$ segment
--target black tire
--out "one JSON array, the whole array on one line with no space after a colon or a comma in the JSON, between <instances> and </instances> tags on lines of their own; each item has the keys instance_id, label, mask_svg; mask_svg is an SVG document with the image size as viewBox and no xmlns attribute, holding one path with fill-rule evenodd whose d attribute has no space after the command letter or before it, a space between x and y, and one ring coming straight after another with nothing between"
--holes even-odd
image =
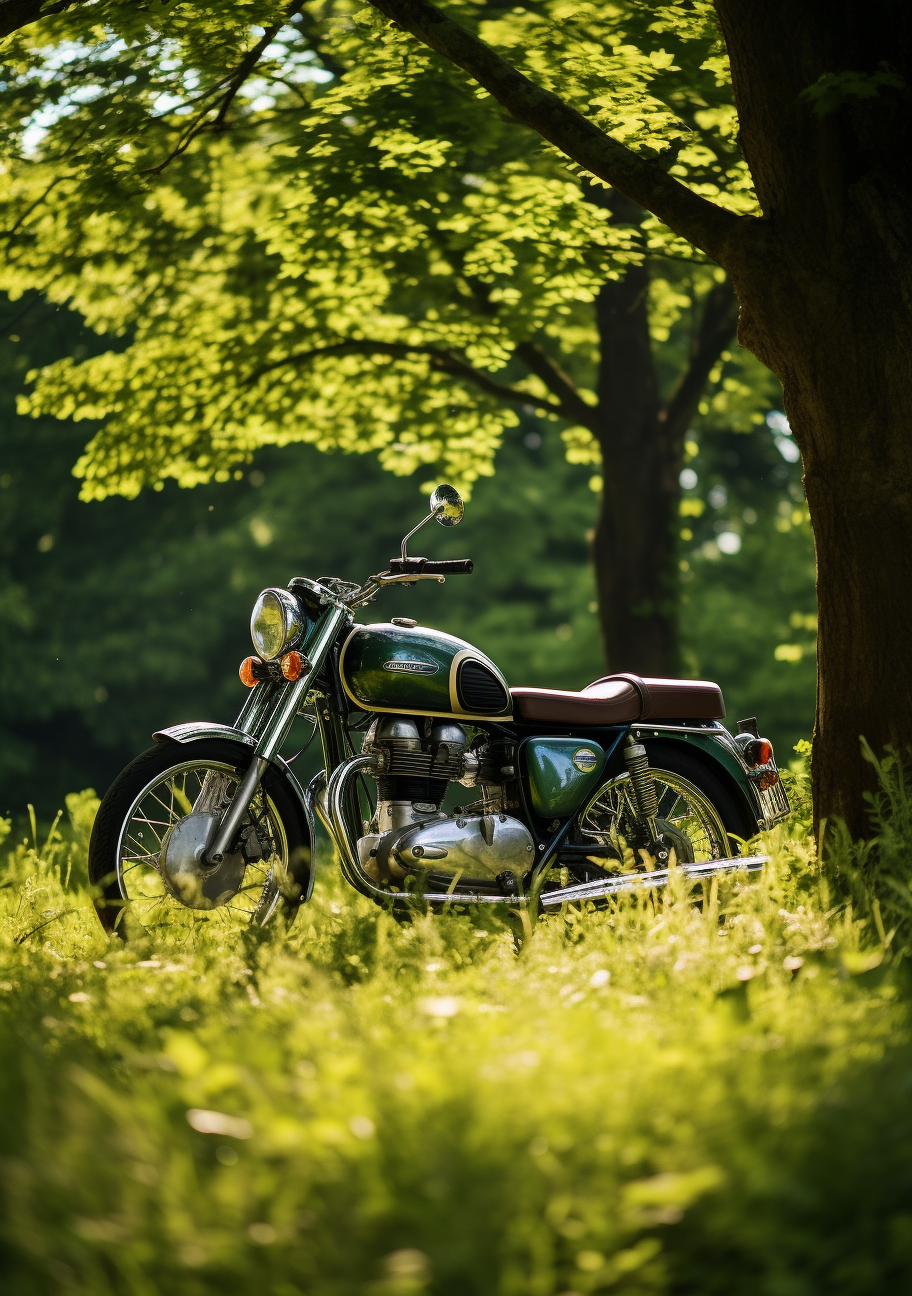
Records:
<instances>
[{"instance_id":1,"label":"black tire","mask_svg":"<svg viewBox=\"0 0 912 1296\"><path fill-rule=\"evenodd\" d=\"M145 922L137 911L142 907L130 893L121 858L131 820L172 772L191 768L197 780L209 764L231 780L235 771L239 778L249 766L253 754L248 746L225 739L203 739L188 743L163 742L141 754L119 774L101 802L90 839L88 869L90 882L95 889L95 909L105 930L126 937L137 928L143 932L174 925L179 915L185 925L225 918L230 907L233 927L261 926L280 915L290 922L309 889L312 864L313 839L297 796L279 769L270 765L253 805L270 835L282 848L275 854L276 864L268 869L251 862L244 867L244 878L255 877L255 884L241 887L246 908L222 904L212 909L189 909L162 886L163 896L153 901L164 921ZM143 877L154 879L154 851L137 863ZM148 818L136 821L150 824L150 832L159 836ZM263 877L258 899L259 879L250 870ZM172 793L171 813L173 821L174 799Z\"/></svg>"}]
</instances>

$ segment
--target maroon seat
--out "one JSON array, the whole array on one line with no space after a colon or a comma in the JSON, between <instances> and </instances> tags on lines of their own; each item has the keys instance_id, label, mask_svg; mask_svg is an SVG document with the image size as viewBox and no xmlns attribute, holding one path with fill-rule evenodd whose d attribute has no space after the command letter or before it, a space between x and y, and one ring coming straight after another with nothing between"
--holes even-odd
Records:
<instances>
[{"instance_id":1,"label":"maroon seat","mask_svg":"<svg viewBox=\"0 0 912 1296\"><path fill-rule=\"evenodd\" d=\"M713 682L657 678L643 678L628 674L617 674L596 680L579 692L529 688L511 689L514 714L519 720L574 725L613 725L645 720L709 720L725 718L725 709L720 688Z\"/></svg>"}]
</instances>

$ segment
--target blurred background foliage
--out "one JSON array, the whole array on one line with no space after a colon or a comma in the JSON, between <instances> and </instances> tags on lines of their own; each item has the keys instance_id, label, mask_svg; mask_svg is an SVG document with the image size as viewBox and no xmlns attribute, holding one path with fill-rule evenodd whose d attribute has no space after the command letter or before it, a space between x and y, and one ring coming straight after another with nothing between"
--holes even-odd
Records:
<instances>
[{"instance_id":1,"label":"blurred background foliage","mask_svg":"<svg viewBox=\"0 0 912 1296\"><path fill-rule=\"evenodd\" d=\"M99 340L76 315L33 294L0 304L0 370L5 378L0 404L0 646L7 669L0 701L0 808L21 812L29 800L51 815L72 788L93 784L100 792L161 725L204 716L230 723L243 701L235 667L249 651L247 616L258 589L303 574L361 578L384 565L425 503L415 477L392 477L370 456L321 453L309 445L265 449L227 482L182 491L172 481L135 499L81 503L71 469L92 430L89 424L17 415L14 402L29 370L64 357L83 358L99 350ZM756 713L783 756L812 726L814 678L813 552L794 448L781 415L764 422L766 391L761 387L752 407L762 418L734 426L707 402L688 441L683 487L680 549L682 654L686 673L720 680L731 718ZM598 504L590 465L567 463L562 447L537 417L524 411L497 456L497 474L479 482L459 531L426 533L421 549L435 556L473 556L477 566L473 578L389 593L368 614L372 620L408 613L477 643L499 663L512 683L577 688L603 672L588 545Z\"/></svg>"}]
</instances>

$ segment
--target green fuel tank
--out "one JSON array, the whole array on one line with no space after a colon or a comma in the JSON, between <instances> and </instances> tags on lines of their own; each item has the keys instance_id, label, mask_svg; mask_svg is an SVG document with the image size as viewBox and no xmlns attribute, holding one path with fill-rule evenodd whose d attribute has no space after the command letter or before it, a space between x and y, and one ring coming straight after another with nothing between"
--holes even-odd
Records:
<instances>
[{"instance_id":1,"label":"green fuel tank","mask_svg":"<svg viewBox=\"0 0 912 1296\"><path fill-rule=\"evenodd\" d=\"M380 623L354 627L343 645L340 661L341 680L346 693L357 705L369 711L402 714L423 714L467 720L511 719L512 702L506 681L491 659L465 641L431 628L402 624Z\"/></svg>"}]
</instances>

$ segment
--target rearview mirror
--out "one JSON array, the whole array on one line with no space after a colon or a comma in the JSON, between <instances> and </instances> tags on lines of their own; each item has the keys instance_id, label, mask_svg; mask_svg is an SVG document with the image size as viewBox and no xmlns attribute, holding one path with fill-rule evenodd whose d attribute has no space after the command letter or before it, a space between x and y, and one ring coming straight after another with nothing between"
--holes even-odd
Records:
<instances>
[{"instance_id":1,"label":"rearview mirror","mask_svg":"<svg viewBox=\"0 0 912 1296\"><path fill-rule=\"evenodd\" d=\"M459 524L464 517L464 503L458 492L451 485L441 484L435 488L430 497L430 507L431 515L442 525L449 527Z\"/></svg>"}]
</instances>

